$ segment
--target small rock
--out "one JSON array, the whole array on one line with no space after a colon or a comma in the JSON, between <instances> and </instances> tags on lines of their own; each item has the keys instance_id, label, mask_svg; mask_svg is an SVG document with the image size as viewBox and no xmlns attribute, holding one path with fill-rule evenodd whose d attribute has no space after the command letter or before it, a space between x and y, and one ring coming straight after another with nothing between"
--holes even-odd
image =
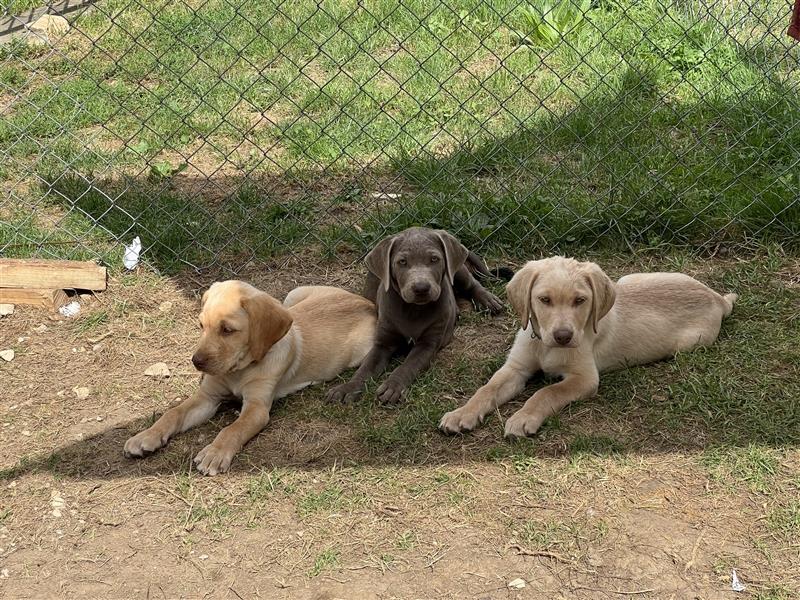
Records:
<instances>
[{"instance_id":1,"label":"small rock","mask_svg":"<svg viewBox=\"0 0 800 600\"><path fill-rule=\"evenodd\" d=\"M88 397L90 393L90 389L87 387L77 387L72 389L78 400L84 400Z\"/></svg>"},{"instance_id":2,"label":"small rock","mask_svg":"<svg viewBox=\"0 0 800 600\"><path fill-rule=\"evenodd\" d=\"M0 569L0 578L5 579L9 578L10 574L9 569L5 568L4 567L1 571Z\"/></svg>"},{"instance_id":3,"label":"small rock","mask_svg":"<svg viewBox=\"0 0 800 600\"><path fill-rule=\"evenodd\" d=\"M18 337L18 340L17 340L20 344L25 342L30 338L28 337L24 336L22 337Z\"/></svg>"},{"instance_id":4,"label":"small rock","mask_svg":"<svg viewBox=\"0 0 800 600\"><path fill-rule=\"evenodd\" d=\"M0 351L0 358L7 362L11 362L15 357L15 353L13 349L10 349L6 350Z\"/></svg>"},{"instance_id":5,"label":"small rock","mask_svg":"<svg viewBox=\"0 0 800 600\"><path fill-rule=\"evenodd\" d=\"M44 332L48 330L48 328L46 324L41 324L37 327L33 329L35 330L32 331L39 332Z\"/></svg>"},{"instance_id":6,"label":"small rock","mask_svg":"<svg viewBox=\"0 0 800 600\"><path fill-rule=\"evenodd\" d=\"M206 554L203 554L198 557L201 560L205 560L209 558L210 557Z\"/></svg>"},{"instance_id":7,"label":"small rock","mask_svg":"<svg viewBox=\"0 0 800 600\"><path fill-rule=\"evenodd\" d=\"M31 432L27 430L22 430L21 433L24 436L29 437L31 436Z\"/></svg>"},{"instance_id":8,"label":"small rock","mask_svg":"<svg viewBox=\"0 0 800 600\"><path fill-rule=\"evenodd\" d=\"M70 27L68 22L63 16L44 14L31 24L27 25L29 32L28 41L37 45L42 45L51 44L61 38L69 31Z\"/></svg>"},{"instance_id":9,"label":"small rock","mask_svg":"<svg viewBox=\"0 0 800 600\"><path fill-rule=\"evenodd\" d=\"M99 344L94 344L92 348L92 351L96 353L102 351L104 347L103 344L97 343Z\"/></svg>"},{"instance_id":10,"label":"small rock","mask_svg":"<svg viewBox=\"0 0 800 600\"><path fill-rule=\"evenodd\" d=\"M8 304L4 303L0 305L0 317L8 316L14 314L15 304Z\"/></svg>"},{"instance_id":11,"label":"small rock","mask_svg":"<svg viewBox=\"0 0 800 600\"><path fill-rule=\"evenodd\" d=\"M599 567L603 565L603 560L601 556L593 552L587 554L586 560L590 566L595 567Z\"/></svg>"},{"instance_id":12,"label":"small rock","mask_svg":"<svg viewBox=\"0 0 800 600\"><path fill-rule=\"evenodd\" d=\"M166 363L160 362L153 364L144 371L144 375L158 379L161 379L170 377L170 371Z\"/></svg>"},{"instance_id":13,"label":"small rock","mask_svg":"<svg viewBox=\"0 0 800 600\"><path fill-rule=\"evenodd\" d=\"M53 490L51 493L51 504L52 510L51 514L55 517L62 517L62 509L66 508L66 503L64 499L60 496L59 492Z\"/></svg>"},{"instance_id":14,"label":"small rock","mask_svg":"<svg viewBox=\"0 0 800 600\"><path fill-rule=\"evenodd\" d=\"M104 417L102 416L97 416L96 419L97 422L102 422L104 419Z\"/></svg>"},{"instance_id":15,"label":"small rock","mask_svg":"<svg viewBox=\"0 0 800 600\"><path fill-rule=\"evenodd\" d=\"M168 301L163 301L159 306L159 311L163 312L167 312L172 309L173 303L169 301Z\"/></svg>"},{"instance_id":16,"label":"small rock","mask_svg":"<svg viewBox=\"0 0 800 600\"><path fill-rule=\"evenodd\" d=\"M507 584L507 587L513 589L522 589L526 587L526 581L520 578L518 578L511 581Z\"/></svg>"}]
</instances>

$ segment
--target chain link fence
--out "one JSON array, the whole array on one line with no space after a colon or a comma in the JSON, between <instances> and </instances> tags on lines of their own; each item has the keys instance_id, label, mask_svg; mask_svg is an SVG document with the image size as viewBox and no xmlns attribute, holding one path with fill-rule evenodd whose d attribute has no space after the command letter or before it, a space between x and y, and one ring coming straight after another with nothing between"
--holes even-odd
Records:
<instances>
[{"instance_id":1,"label":"chain link fence","mask_svg":"<svg viewBox=\"0 0 800 600\"><path fill-rule=\"evenodd\" d=\"M0 42L0 255L93 258L120 265L123 245L140 236L145 260L164 273L188 268L234 270L296 254L355 262L379 237L414 224L448 228L474 250L521 257L552 251L572 253L601 248L734 247L772 240L794 245L800 236L800 76L798 44L786 35L792 5L786 0L482 0L103 0L38 7L25 0L4 0ZM42 13L67 19L41 19Z\"/></svg>"}]
</instances>

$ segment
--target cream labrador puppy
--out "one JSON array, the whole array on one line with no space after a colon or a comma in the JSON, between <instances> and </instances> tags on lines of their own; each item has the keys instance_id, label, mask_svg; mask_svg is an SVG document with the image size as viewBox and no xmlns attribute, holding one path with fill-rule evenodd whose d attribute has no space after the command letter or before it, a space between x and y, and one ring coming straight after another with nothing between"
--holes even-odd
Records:
<instances>
[{"instance_id":1,"label":"cream labrador puppy","mask_svg":"<svg viewBox=\"0 0 800 600\"><path fill-rule=\"evenodd\" d=\"M443 415L439 426L444 432L454 433L472 430L491 412L521 392L532 375L539 371L563 377L560 381L537 391L505 424L505 436L534 435L546 418L556 413L571 402L592 396L597 392L600 372L655 361L698 346L711 344L717 339L723 317L729 315L738 296L734 293L722 296L689 276L677 273L630 274L613 283L597 264L560 257L527 262L507 285L507 297L523 323L504 365L463 407Z\"/></svg>"},{"instance_id":2,"label":"cream labrador puppy","mask_svg":"<svg viewBox=\"0 0 800 600\"><path fill-rule=\"evenodd\" d=\"M192 361L196 368L204 373L199 389L191 398L169 410L152 426L127 440L123 453L129 457L141 457L164 446L173 435L209 420L216 412L223 398L233 395L242 399L241 415L218 434L214 441L199 452L195 459L198 470L209 476L228 470L234 456L246 443L266 426L273 401L316 382L330 380L348 368L358 366L372 347L375 333L376 311L374 304L365 298L337 288L320 286L300 287L290 292L282 304L269 295L244 282L232 280L213 284L203 296L199 320L202 333Z\"/></svg>"}]
</instances>

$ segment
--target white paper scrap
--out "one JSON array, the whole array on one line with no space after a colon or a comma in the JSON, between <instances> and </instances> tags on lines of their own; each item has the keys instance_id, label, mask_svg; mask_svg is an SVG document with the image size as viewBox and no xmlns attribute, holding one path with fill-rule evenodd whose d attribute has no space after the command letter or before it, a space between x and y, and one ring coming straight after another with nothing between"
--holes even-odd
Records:
<instances>
[{"instance_id":1,"label":"white paper scrap","mask_svg":"<svg viewBox=\"0 0 800 600\"><path fill-rule=\"evenodd\" d=\"M142 249L142 245L139 236L138 236L133 239L131 244L125 246L125 250L123 258L123 262L126 269L131 270L135 269L138 264L140 254Z\"/></svg>"}]
</instances>

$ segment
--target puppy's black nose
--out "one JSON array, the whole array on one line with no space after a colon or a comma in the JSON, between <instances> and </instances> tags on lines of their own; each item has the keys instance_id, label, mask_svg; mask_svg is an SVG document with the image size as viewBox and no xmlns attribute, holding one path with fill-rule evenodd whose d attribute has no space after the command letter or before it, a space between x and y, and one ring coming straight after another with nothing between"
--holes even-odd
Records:
<instances>
[{"instance_id":1,"label":"puppy's black nose","mask_svg":"<svg viewBox=\"0 0 800 600\"><path fill-rule=\"evenodd\" d=\"M206 358L196 354L192 356L192 362L195 368L202 371L206 366L207 362Z\"/></svg>"},{"instance_id":2,"label":"puppy's black nose","mask_svg":"<svg viewBox=\"0 0 800 600\"><path fill-rule=\"evenodd\" d=\"M417 281L412 284L412 290L415 294L419 295L426 294L430 292L431 286L429 282L425 281Z\"/></svg>"},{"instance_id":3,"label":"puppy's black nose","mask_svg":"<svg viewBox=\"0 0 800 600\"><path fill-rule=\"evenodd\" d=\"M553 336L556 342L561 345L565 345L569 344L573 337L573 333L570 329L562 328L554 331Z\"/></svg>"}]
</instances>

